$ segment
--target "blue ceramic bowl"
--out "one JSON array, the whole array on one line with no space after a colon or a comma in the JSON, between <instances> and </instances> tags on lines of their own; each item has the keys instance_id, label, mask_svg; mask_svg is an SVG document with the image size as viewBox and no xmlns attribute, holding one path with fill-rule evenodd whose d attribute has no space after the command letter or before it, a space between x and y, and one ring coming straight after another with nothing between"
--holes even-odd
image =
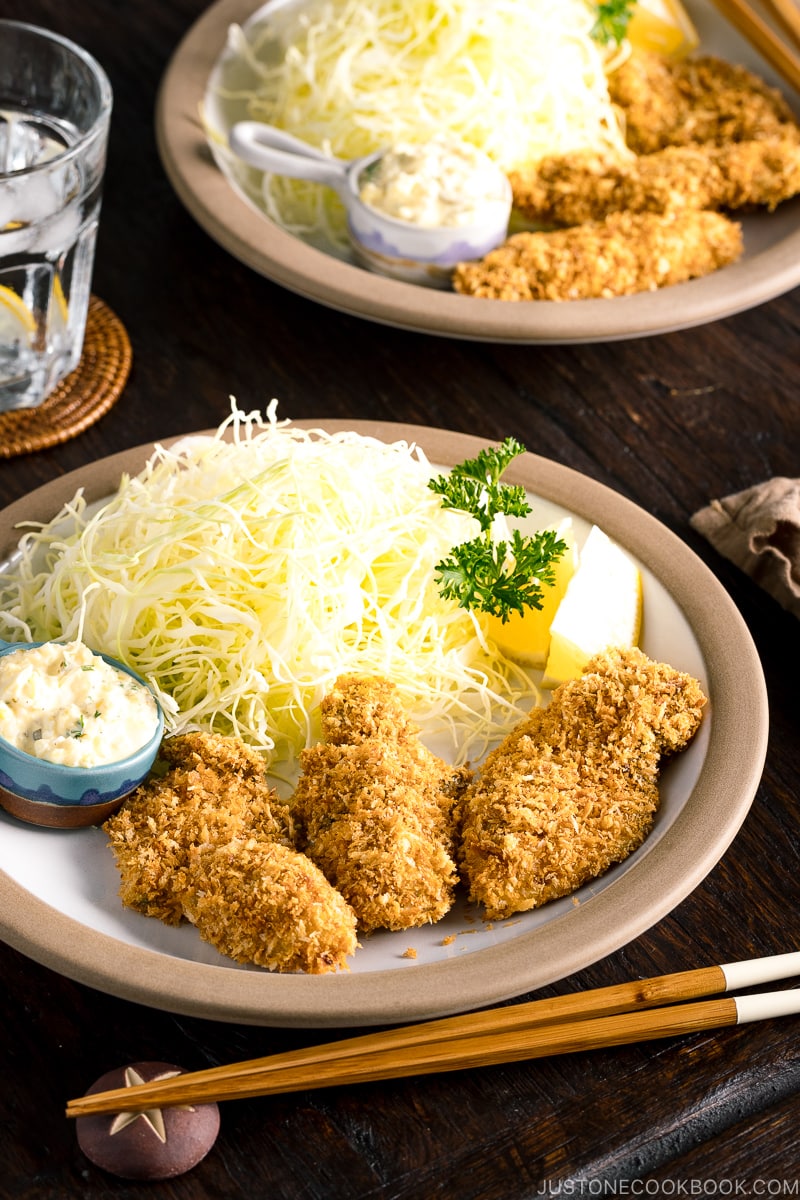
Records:
<instances>
[{"instance_id":1,"label":"blue ceramic bowl","mask_svg":"<svg viewBox=\"0 0 800 1200\"><path fill-rule=\"evenodd\" d=\"M164 732L164 714L156 700L158 720L155 732L139 750L118 761L90 767L76 767L53 763L25 753L0 736L0 806L17 818L36 825L58 828L75 828L101 823L120 806L124 798L146 778L155 760ZM135 672L115 659L101 655L110 665L125 672L150 690L146 682ZM43 643L0 644L0 657L15 650L31 649Z\"/></svg>"}]
</instances>

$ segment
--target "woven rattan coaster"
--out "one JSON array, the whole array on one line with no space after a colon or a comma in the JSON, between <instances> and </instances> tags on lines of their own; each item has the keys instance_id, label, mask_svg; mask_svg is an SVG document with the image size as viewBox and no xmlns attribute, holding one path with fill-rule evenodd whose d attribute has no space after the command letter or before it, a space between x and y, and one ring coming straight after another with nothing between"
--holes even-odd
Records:
<instances>
[{"instance_id":1,"label":"woven rattan coaster","mask_svg":"<svg viewBox=\"0 0 800 1200\"><path fill-rule=\"evenodd\" d=\"M91 296L82 355L79 366L60 383L39 407L0 413L0 457L7 458L53 446L76 436L95 422L111 408L120 395L127 381L132 361L131 345L125 328L117 316L97 297Z\"/></svg>"}]
</instances>

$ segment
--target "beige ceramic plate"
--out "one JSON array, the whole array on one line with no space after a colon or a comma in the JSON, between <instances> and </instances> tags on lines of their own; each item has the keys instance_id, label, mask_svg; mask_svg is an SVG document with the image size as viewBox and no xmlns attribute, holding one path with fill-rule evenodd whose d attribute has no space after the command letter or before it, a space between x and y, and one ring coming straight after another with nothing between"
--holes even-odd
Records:
<instances>
[{"instance_id":1,"label":"beige ceramic plate","mask_svg":"<svg viewBox=\"0 0 800 1200\"><path fill-rule=\"evenodd\" d=\"M745 254L740 262L703 279L641 295L592 301L508 303L439 292L381 277L312 246L279 228L238 191L214 162L208 150L198 114L211 75L223 51L229 24L244 22L259 5L251 0L217 0L185 36L165 74L157 106L157 135L162 161L177 195L201 226L225 249L258 272L294 292L344 312L394 326L453 337L511 343L562 343L616 340L666 332L706 323L754 307L800 284L800 201L791 201L774 213L744 219ZM701 35L703 49L749 65L775 84L779 83L770 70L706 0L686 0Z\"/></svg>"},{"instance_id":2,"label":"beige ceramic plate","mask_svg":"<svg viewBox=\"0 0 800 1200\"><path fill-rule=\"evenodd\" d=\"M104 833L98 829L67 831L37 829L0 813L0 936L11 945L60 973L120 997L172 1011L233 1022L290 1026L351 1026L422 1019L494 1003L555 981L616 950L655 923L688 895L720 859L746 816L760 778L766 748L768 720L764 680L756 650L739 613L709 570L683 542L641 509L604 486L551 461L526 454L509 468L508 479L526 485L538 519L571 512L579 538L594 521L638 559L643 573L644 617L642 644L647 653L699 677L711 699L699 736L664 772L657 826L636 855L575 896L490 926L462 903L440 924L406 933L373 935L355 955L350 973L316 977L277 975L236 966L202 943L190 926L174 929L123 908L117 898L118 879ZM7 560L17 543L19 522L50 520L81 485L89 501L113 494L123 472L138 472L152 448L140 447L59 478L0 513L0 560ZM451 465L475 454L484 444L472 436L393 424L319 421L329 430L349 429L387 441L406 439L418 443L434 465ZM408 946L417 949L417 959L404 956Z\"/></svg>"}]
</instances>

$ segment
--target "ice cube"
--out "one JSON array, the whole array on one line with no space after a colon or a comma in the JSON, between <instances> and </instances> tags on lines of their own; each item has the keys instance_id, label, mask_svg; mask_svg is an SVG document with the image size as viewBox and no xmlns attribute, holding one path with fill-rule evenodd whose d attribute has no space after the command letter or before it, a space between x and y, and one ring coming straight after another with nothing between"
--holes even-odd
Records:
<instances>
[{"instance_id":1,"label":"ice cube","mask_svg":"<svg viewBox=\"0 0 800 1200\"><path fill-rule=\"evenodd\" d=\"M10 182L0 179L0 232L15 219L15 213L18 207L16 187Z\"/></svg>"},{"instance_id":2,"label":"ice cube","mask_svg":"<svg viewBox=\"0 0 800 1200\"><path fill-rule=\"evenodd\" d=\"M34 172L15 181L17 204L13 219L27 225L35 224L57 214L63 203L61 189L58 185L58 180L53 178L49 172Z\"/></svg>"},{"instance_id":3,"label":"ice cube","mask_svg":"<svg viewBox=\"0 0 800 1200\"><path fill-rule=\"evenodd\" d=\"M68 143L62 131L44 119L22 112L0 110L0 175L24 170L51 160L63 152Z\"/></svg>"},{"instance_id":4,"label":"ice cube","mask_svg":"<svg viewBox=\"0 0 800 1200\"><path fill-rule=\"evenodd\" d=\"M33 236L30 248L34 253L60 253L70 247L76 240L79 232L81 219L80 206L77 199L61 211L31 230Z\"/></svg>"}]
</instances>

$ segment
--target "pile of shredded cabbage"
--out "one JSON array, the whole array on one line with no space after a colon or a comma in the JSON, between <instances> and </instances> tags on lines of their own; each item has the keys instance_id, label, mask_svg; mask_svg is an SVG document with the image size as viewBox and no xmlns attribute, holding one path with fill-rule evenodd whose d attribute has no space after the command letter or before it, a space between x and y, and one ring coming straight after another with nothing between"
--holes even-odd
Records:
<instances>
[{"instance_id":1,"label":"pile of shredded cabbage","mask_svg":"<svg viewBox=\"0 0 800 1200\"><path fill-rule=\"evenodd\" d=\"M482 149L505 170L547 155L603 146L625 153L623 136L608 94L606 71L611 52L590 37L597 6L586 0L380 0L315 0L288 10L278 4L274 15L246 30L233 26L227 48L237 66L229 78L241 78L243 65L253 87L220 87L219 99L245 104L249 117L279 126L334 155L350 159L402 141L423 141L445 130ZM341 235L334 215L341 207L328 188L275 176L265 176L260 204L277 223L298 234Z\"/></svg>"},{"instance_id":2,"label":"pile of shredded cabbage","mask_svg":"<svg viewBox=\"0 0 800 1200\"><path fill-rule=\"evenodd\" d=\"M52 522L23 534L19 556L0 578L0 633L13 642L82 636L89 646L131 665L153 685L165 709L169 731L200 729L238 735L279 762L291 763L300 748L318 739L318 702L341 672L376 674L395 680L403 700L430 738L446 734L454 759L476 758L519 718L534 696L527 674L488 645L472 615L439 597L434 567L455 542L474 532L472 518L444 510L426 482L434 472L420 449L404 442L387 444L353 433L311 433L276 419L274 401L266 417L234 411L214 436L188 437L170 448L157 447L140 475L124 478L113 498L91 507L79 491Z\"/></svg>"}]
</instances>

